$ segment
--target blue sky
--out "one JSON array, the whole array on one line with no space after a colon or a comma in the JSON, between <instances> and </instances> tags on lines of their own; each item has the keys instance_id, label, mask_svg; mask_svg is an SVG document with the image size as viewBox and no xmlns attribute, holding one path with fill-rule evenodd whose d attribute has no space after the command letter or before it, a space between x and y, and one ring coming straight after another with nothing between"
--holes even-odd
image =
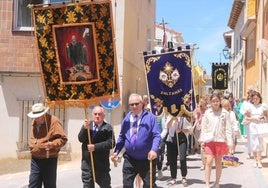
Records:
<instances>
[{"instance_id":1,"label":"blue sky","mask_svg":"<svg viewBox=\"0 0 268 188\"><path fill-rule=\"evenodd\" d=\"M196 43L199 49L195 51L194 55L195 65L199 64L201 66L206 70L209 75L211 72L211 62L228 62L222 55L222 50L225 46L223 35L224 32L232 30L227 26L233 2L233 0L156 0L156 22L158 23L162 22L162 18L167 22L166 27L172 29L182 33L185 43Z\"/></svg>"}]
</instances>

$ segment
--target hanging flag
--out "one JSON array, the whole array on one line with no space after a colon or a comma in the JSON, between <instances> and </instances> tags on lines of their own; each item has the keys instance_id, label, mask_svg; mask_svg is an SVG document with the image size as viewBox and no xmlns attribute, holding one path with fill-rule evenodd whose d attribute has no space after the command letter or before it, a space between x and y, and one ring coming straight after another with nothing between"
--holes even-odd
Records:
<instances>
[{"instance_id":1,"label":"hanging flag","mask_svg":"<svg viewBox=\"0 0 268 188\"><path fill-rule=\"evenodd\" d=\"M87 106L93 103L97 104L99 100L119 96L119 86L116 59L113 28L112 9L111 1L94 2L89 1L72 4L68 4L56 6L34 7L32 11L34 18L34 24L36 41L39 52L38 54L41 66L41 75L47 104L64 103L69 105L80 106L80 105Z\"/></svg>"},{"instance_id":2,"label":"hanging flag","mask_svg":"<svg viewBox=\"0 0 268 188\"><path fill-rule=\"evenodd\" d=\"M190 51L178 51L176 52L166 53L144 56L145 67L147 79L148 89L152 113L156 115L160 115L163 113L164 109L168 112L173 116L181 116L184 114L191 115L191 113L195 107L195 102L193 89L192 84L191 66L191 62Z\"/></svg>"},{"instance_id":3,"label":"hanging flag","mask_svg":"<svg viewBox=\"0 0 268 188\"><path fill-rule=\"evenodd\" d=\"M204 80L204 76L202 68L199 66L194 66L193 73L193 81L195 86L197 86L205 84L207 82Z\"/></svg>"},{"instance_id":4,"label":"hanging flag","mask_svg":"<svg viewBox=\"0 0 268 188\"><path fill-rule=\"evenodd\" d=\"M228 89L228 64L226 63L212 63L212 88L215 89L219 89L221 90Z\"/></svg>"}]
</instances>

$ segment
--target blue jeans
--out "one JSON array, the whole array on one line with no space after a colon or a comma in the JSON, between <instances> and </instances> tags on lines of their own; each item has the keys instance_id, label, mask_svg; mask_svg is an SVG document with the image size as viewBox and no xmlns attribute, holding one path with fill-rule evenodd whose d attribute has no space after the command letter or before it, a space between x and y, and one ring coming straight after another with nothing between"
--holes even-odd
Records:
<instances>
[{"instance_id":1,"label":"blue jeans","mask_svg":"<svg viewBox=\"0 0 268 188\"><path fill-rule=\"evenodd\" d=\"M40 188L42 187L42 183L44 184L44 188L56 188L57 164L57 158L39 159L32 158L31 161L31 165L29 181L29 188Z\"/></svg>"}]
</instances>

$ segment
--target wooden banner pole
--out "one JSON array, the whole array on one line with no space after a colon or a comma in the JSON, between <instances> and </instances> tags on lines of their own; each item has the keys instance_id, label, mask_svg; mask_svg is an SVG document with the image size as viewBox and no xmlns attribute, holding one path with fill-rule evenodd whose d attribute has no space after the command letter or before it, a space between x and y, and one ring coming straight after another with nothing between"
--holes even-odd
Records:
<instances>
[{"instance_id":1,"label":"wooden banner pole","mask_svg":"<svg viewBox=\"0 0 268 188\"><path fill-rule=\"evenodd\" d=\"M150 160L150 188L154 187L153 186L153 180L152 173L153 173L152 170L153 172L152 165L152 160Z\"/></svg>"},{"instance_id":2,"label":"wooden banner pole","mask_svg":"<svg viewBox=\"0 0 268 188\"><path fill-rule=\"evenodd\" d=\"M93 177L93 181L96 182L95 172L94 163L93 154L91 150L90 152L91 165L92 175ZM90 128L89 126L87 130L88 136L88 144L91 144ZM85 107L84 111L85 109L85 117L88 121L89 118L88 117L87 108Z\"/></svg>"}]
</instances>

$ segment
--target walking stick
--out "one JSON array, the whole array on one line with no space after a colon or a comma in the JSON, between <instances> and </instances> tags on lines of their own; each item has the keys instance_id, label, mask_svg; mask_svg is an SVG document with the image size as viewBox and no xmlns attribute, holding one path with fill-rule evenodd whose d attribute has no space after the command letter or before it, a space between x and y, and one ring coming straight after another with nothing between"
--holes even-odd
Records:
<instances>
[{"instance_id":1,"label":"walking stick","mask_svg":"<svg viewBox=\"0 0 268 188\"><path fill-rule=\"evenodd\" d=\"M95 171L94 167L94 163L93 154L91 150L90 152L91 166L92 171L93 181L96 182ZM88 136L88 144L91 144L90 128L89 126L87 130ZM87 108L85 106L85 116L87 120L88 118Z\"/></svg>"},{"instance_id":2,"label":"walking stick","mask_svg":"<svg viewBox=\"0 0 268 188\"><path fill-rule=\"evenodd\" d=\"M152 174L152 160L150 160L150 188L154 187L151 185L153 185Z\"/></svg>"},{"instance_id":3,"label":"walking stick","mask_svg":"<svg viewBox=\"0 0 268 188\"><path fill-rule=\"evenodd\" d=\"M48 130L49 132L48 128L46 116L46 113L44 116L46 127L47 134L48 134ZM48 159L50 154L49 150L46 150L46 158ZM49 142L49 138L47 142L48 144Z\"/></svg>"},{"instance_id":4,"label":"walking stick","mask_svg":"<svg viewBox=\"0 0 268 188\"><path fill-rule=\"evenodd\" d=\"M176 132L175 131L177 144L178 153L179 159L180 157L180 149L179 142L178 133Z\"/></svg>"},{"instance_id":5,"label":"walking stick","mask_svg":"<svg viewBox=\"0 0 268 188\"><path fill-rule=\"evenodd\" d=\"M178 154L178 155L180 159L180 150L179 141L178 134L175 130L177 144ZM178 119L177 120L178 122ZM181 127L182 129L182 126Z\"/></svg>"}]
</instances>

